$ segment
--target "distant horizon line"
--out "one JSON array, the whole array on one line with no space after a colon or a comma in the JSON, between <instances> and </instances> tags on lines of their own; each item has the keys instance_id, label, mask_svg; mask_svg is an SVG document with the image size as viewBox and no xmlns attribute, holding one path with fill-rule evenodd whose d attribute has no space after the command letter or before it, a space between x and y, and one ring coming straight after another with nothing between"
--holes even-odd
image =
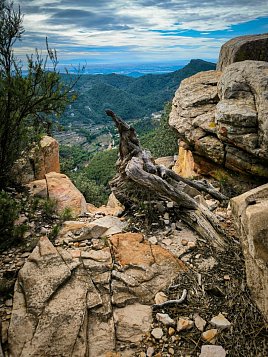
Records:
<instances>
[{"instance_id":1,"label":"distant horizon line","mask_svg":"<svg viewBox=\"0 0 268 357\"><path fill-rule=\"evenodd\" d=\"M110 66L114 67L117 66L124 66L122 65L130 66L155 64L155 65L159 64L182 65L187 64L192 60L201 60L209 62L216 63L218 62L218 59L214 58L192 58L188 59L170 60L167 61L163 60L148 61L118 62L102 62L104 63L96 62L89 62L85 59L81 59L77 58L78 59L72 59L68 60L58 61L58 65L71 66L79 64L82 65L91 66L89 67Z\"/></svg>"},{"instance_id":2,"label":"distant horizon line","mask_svg":"<svg viewBox=\"0 0 268 357\"><path fill-rule=\"evenodd\" d=\"M104 64L96 63L83 66L81 63L73 64L67 64L59 63L57 67L57 71L62 74L68 73L74 75L76 74L81 75L107 75L112 74L123 75L132 77L136 78L141 76L153 74L153 75L169 73L174 72L183 68L188 65L192 61L201 61L208 62L212 63L216 65L217 61L213 59L201 59L196 58L188 60L168 61L146 62L114 63L106 63ZM53 67L47 66L46 70L53 70ZM24 69L24 73L27 73L27 69Z\"/></svg>"}]
</instances>

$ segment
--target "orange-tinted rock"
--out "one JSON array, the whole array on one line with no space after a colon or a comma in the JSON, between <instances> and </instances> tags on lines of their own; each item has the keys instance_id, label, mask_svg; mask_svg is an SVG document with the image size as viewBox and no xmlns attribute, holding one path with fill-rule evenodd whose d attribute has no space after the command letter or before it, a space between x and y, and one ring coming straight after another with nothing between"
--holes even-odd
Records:
<instances>
[{"instance_id":1,"label":"orange-tinted rock","mask_svg":"<svg viewBox=\"0 0 268 357\"><path fill-rule=\"evenodd\" d=\"M120 265L124 266L129 264L151 265L154 263L154 258L152 255L151 246L143 241L143 235L139 233L126 233L122 234L117 234L113 236L110 240L112 242L115 253L116 258Z\"/></svg>"},{"instance_id":2,"label":"orange-tinted rock","mask_svg":"<svg viewBox=\"0 0 268 357\"><path fill-rule=\"evenodd\" d=\"M80 191L75 187L71 181L66 175L57 173L56 172L52 172L45 175L46 177L48 192L48 197L55 200L57 204L57 209L59 213L63 212L65 208L70 208L74 216L77 216L86 212L87 212L86 202L84 197Z\"/></svg>"},{"instance_id":3,"label":"orange-tinted rock","mask_svg":"<svg viewBox=\"0 0 268 357\"><path fill-rule=\"evenodd\" d=\"M146 303L152 303L157 292L161 291L168 287L179 272L186 269L183 263L171 253L158 245L151 245L143 240L142 234L134 233L115 234L110 239L114 253L116 263L124 267L124 271L112 272L117 281L114 287L114 293L115 305L117 302L117 296L124 292L127 284L129 292L138 297L141 302Z\"/></svg>"},{"instance_id":4,"label":"orange-tinted rock","mask_svg":"<svg viewBox=\"0 0 268 357\"><path fill-rule=\"evenodd\" d=\"M20 184L27 184L35 180L40 180L45 179L45 174L52 172L60 172L59 153L59 144L53 137L45 136L41 139L40 143L35 145L31 150L24 153L20 159L16 161L14 165L12 170L12 174L15 178L16 182Z\"/></svg>"},{"instance_id":5,"label":"orange-tinted rock","mask_svg":"<svg viewBox=\"0 0 268 357\"><path fill-rule=\"evenodd\" d=\"M218 334L218 330L216 329L211 329L209 330L208 330L202 333L202 338L204 341L208 341L209 342L214 343L215 339L216 338Z\"/></svg>"},{"instance_id":6,"label":"orange-tinted rock","mask_svg":"<svg viewBox=\"0 0 268 357\"><path fill-rule=\"evenodd\" d=\"M35 178L38 179L43 179L47 173L51 172L55 172L59 173L60 171L59 152L59 145L57 141L53 138L48 136L45 136L41 139L40 144L40 150L39 157L36 158L37 163L36 168Z\"/></svg>"},{"instance_id":7,"label":"orange-tinted rock","mask_svg":"<svg viewBox=\"0 0 268 357\"><path fill-rule=\"evenodd\" d=\"M123 266L130 265L147 265L149 266L155 263L157 264L161 264L168 261L168 265L173 265L180 269L184 268L184 264L177 258L168 251L158 245L151 245L144 241L142 234L138 233L123 233L121 234L117 234L111 237L110 240L113 245L114 250L117 261Z\"/></svg>"},{"instance_id":8,"label":"orange-tinted rock","mask_svg":"<svg viewBox=\"0 0 268 357\"><path fill-rule=\"evenodd\" d=\"M191 178L197 176L197 173L195 168L195 164L192 152L184 147L183 143L184 142L180 143L179 152L178 158L173 168L173 171L179 175L186 178Z\"/></svg>"},{"instance_id":9,"label":"orange-tinted rock","mask_svg":"<svg viewBox=\"0 0 268 357\"><path fill-rule=\"evenodd\" d=\"M119 216L124 212L125 208L122 204L118 201L113 193L110 194L106 207L105 205L104 205L100 207L97 207L90 203L87 203L87 209L89 213L96 214L102 214L106 215Z\"/></svg>"},{"instance_id":10,"label":"orange-tinted rock","mask_svg":"<svg viewBox=\"0 0 268 357\"><path fill-rule=\"evenodd\" d=\"M111 193L108 199L107 205L107 209L109 209L111 213L110 214L117 216L123 213L125 209L125 208L118 200L115 196L114 193Z\"/></svg>"}]
</instances>

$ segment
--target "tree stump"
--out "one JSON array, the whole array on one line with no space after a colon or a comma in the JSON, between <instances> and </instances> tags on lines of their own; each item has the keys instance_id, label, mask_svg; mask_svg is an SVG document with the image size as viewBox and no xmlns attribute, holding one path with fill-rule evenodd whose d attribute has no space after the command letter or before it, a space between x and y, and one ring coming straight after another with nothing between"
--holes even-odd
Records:
<instances>
[{"instance_id":1,"label":"tree stump","mask_svg":"<svg viewBox=\"0 0 268 357\"><path fill-rule=\"evenodd\" d=\"M110 110L106 110L106 114L112 118L118 130L120 136L119 153L119 158L117 162L117 174L110 183L111 189L119 201L127 207L140 200L140 192L147 194L149 191L153 197L173 201L176 205L176 210L180 218L200 235L208 241L219 250L224 250L227 243L225 239L225 235L216 216L207 208L199 203L181 188L181 184L208 193L213 197L221 201L227 200L227 197L218 192L210 184L198 181L193 181L183 178L172 171L161 165L156 165L149 151L142 149L136 134L135 129L125 122Z\"/></svg>"}]
</instances>

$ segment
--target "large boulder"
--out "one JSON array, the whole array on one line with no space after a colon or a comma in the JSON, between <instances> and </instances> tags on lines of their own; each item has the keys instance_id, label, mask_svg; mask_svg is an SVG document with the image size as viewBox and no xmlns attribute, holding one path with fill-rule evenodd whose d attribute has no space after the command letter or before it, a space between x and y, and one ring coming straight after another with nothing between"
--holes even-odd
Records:
<instances>
[{"instance_id":1,"label":"large boulder","mask_svg":"<svg viewBox=\"0 0 268 357\"><path fill-rule=\"evenodd\" d=\"M253 298L264 315L268 320L268 234L268 223L267 219L268 215L268 184L259 187L234 198L230 202L233 216L237 226L245 259L247 282L252 294Z\"/></svg>"},{"instance_id":2,"label":"large boulder","mask_svg":"<svg viewBox=\"0 0 268 357\"><path fill-rule=\"evenodd\" d=\"M208 71L199 73L182 81L180 87L176 92L173 100L171 113L169 119L169 124L175 128L178 132L180 137L195 151L217 163L222 164L224 160L224 146L220 140L216 137L215 110L216 105L219 101L217 88L217 84L222 73L218 71Z\"/></svg>"},{"instance_id":3,"label":"large boulder","mask_svg":"<svg viewBox=\"0 0 268 357\"><path fill-rule=\"evenodd\" d=\"M221 48L220 52L219 59L217 66L217 70L223 70L227 66L233 63L242 61L247 60L268 61L268 33L264 34L243 36L234 38L225 43Z\"/></svg>"},{"instance_id":4,"label":"large boulder","mask_svg":"<svg viewBox=\"0 0 268 357\"><path fill-rule=\"evenodd\" d=\"M268 178L268 155L267 151L268 141L268 62L256 61L244 61L231 64L225 68L223 72L217 71L202 72L183 81L175 95L169 120L170 125L177 129L180 136L189 146L194 155L204 158L210 162L233 170Z\"/></svg>"},{"instance_id":5,"label":"large boulder","mask_svg":"<svg viewBox=\"0 0 268 357\"><path fill-rule=\"evenodd\" d=\"M54 172L51 172L45 175L45 179L37 180L32 181L25 186L28 188L30 195L46 199L54 200L56 204L56 209L57 213L61 214L65 209L69 208L73 217L78 216L87 212L87 204L84 197L81 192L77 189L68 177L68 176Z\"/></svg>"},{"instance_id":6,"label":"large boulder","mask_svg":"<svg viewBox=\"0 0 268 357\"><path fill-rule=\"evenodd\" d=\"M47 186L48 195L49 199L55 200L57 205L57 210L59 213L63 212L67 208L69 208L74 216L82 215L87 212L87 206L86 201L84 197L80 191L76 188L69 178L65 175L54 172L51 172L45 175Z\"/></svg>"},{"instance_id":7,"label":"large boulder","mask_svg":"<svg viewBox=\"0 0 268 357\"><path fill-rule=\"evenodd\" d=\"M169 124L177 130L180 136L183 136L187 142L194 145L195 141L201 137L205 136L206 132L211 133L215 133L215 106L219 100L217 90L217 84L222 73L218 71L207 71L205 72L200 72L190 77L183 80L175 94L172 104L172 108L169 119Z\"/></svg>"}]
</instances>

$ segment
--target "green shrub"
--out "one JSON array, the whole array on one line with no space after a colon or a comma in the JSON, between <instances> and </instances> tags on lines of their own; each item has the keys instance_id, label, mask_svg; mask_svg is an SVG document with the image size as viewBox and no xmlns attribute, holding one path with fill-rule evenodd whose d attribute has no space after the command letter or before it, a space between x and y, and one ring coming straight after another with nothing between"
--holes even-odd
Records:
<instances>
[{"instance_id":1,"label":"green shrub","mask_svg":"<svg viewBox=\"0 0 268 357\"><path fill-rule=\"evenodd\" d=\"M18 218L21 207L19 203L6 192L4 191L0 191L0 249L6 249L16 241L24 231L25 228L21 229L20 230L20 226L16 227L14 223L17 218Z\"/></svg>"},{"instance_id":2,"label":"green shrub","mask_svg":"<svg viewBox=\"0 0 268 357\"><path fill-rule=\"evenodd\" d=\"M79 190L84 196L87 202L91 203L97 206L99 206L106 203L110 192L108 188L101 184L97 184L95 181L88 178L85 172L83 172L78 174L73 177L74 182L76 186Z\"/></svg>"},{"instance_id":3,"label":"green shrub","mask_svg":"<svg viewBox=\"0 0 268 357\"><path fill-rule=\"evenodd\" d=\"M62 222L73 219L73 216L72 209L68 207L66 207L60 215L60 221Z\"/></svg>"},{"instance_id":4,"label":"green shrub","mask_svg":"<svg viewBox=\"0 0 268 357\"><path fill-rule=\"evenodd\" d=\"M50 241L54 242L58 235L60 230L60 224L55 224L52 228L51 232L49 233L48 237Z\"/></svg>"},{"instance_id":5,"label":"green shrub","mask_svg":"<svg viewBox=\"0 0 268 357\"><path fill-rule=\"evenodd\" d=\"M53 215L56 214L57 204L56 200L47 198L49 199L44 199L42 203L42 208L43 212L47 218L49 218Z\"/></svg>"},{"instance_id":6,"label":"green shrub","mask_svg":"<svg viewBox=\"0 0 268 357\"><path fill-rule=\"evenodd\" d=\"M155 158L167 156L171 156L177 153L178 149L178 137L174 129L171 128L168 123L169 116L171 109L171 103L167 103L164 109L164 112L161 118L160 122L160 126L153 130L140 137L140 140L142 147L148 149Z\"/></svg>"}]
</instances>

